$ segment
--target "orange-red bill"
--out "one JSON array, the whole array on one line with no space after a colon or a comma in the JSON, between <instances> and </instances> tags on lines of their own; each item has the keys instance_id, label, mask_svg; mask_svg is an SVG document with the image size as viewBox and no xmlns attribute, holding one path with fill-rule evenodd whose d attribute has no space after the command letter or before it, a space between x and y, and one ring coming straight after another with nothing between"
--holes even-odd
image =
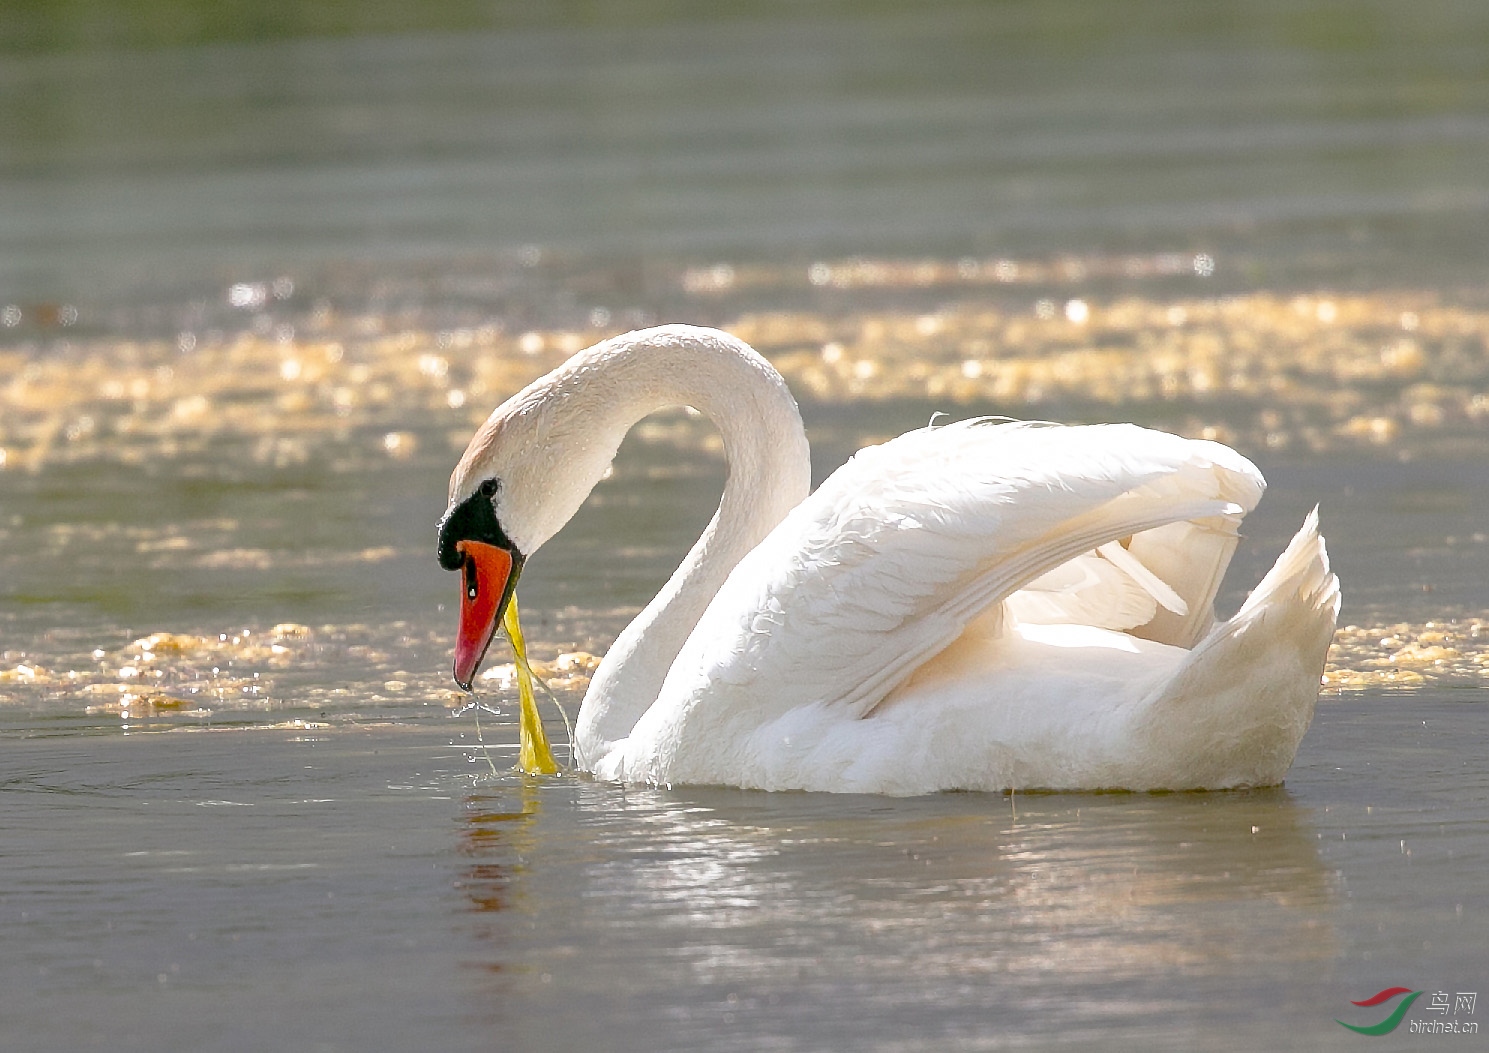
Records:
<instances>
[{"instance_id":1,"label":"orange-red bill","mask_svg":"<svg viewBox=\"0 0 1489 1053\"><path fill-rule=\"evenodd\" d=\"M454 657L454 679L461 688L468 690L501 621L504 607L515 585L515 561L513 552L499 546L466 539L458 543L456 549L464 558L459 626Z\"/></svg>"}]
</instances>

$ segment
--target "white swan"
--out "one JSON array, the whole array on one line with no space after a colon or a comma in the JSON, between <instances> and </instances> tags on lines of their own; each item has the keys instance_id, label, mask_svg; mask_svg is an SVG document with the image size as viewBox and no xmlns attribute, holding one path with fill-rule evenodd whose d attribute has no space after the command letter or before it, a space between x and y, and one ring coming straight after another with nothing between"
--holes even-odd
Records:
<instances>
[{"instance_id":1,"label":"white swan","mask_svg":"<svg viewBox=\"0 0 1489 1053\"><path fill-rule=\"evenodd\" d=\"M503 403L477 432L452 475L438 546L442 565L465 575L454 679L468 689L526 560L572 516L605 472L629 427L658 408L688 404L712 418L721 434L729 473L717 514L671 579L616 641L592 679L573 733L576 763L600 778L630 782L913 794L942 790L1219 788L1280 783L1311 720L1340 599L1314 513L1232 620L1216 624L1212 601L1237 542L1238 523L1260 498L1264 483L1253 464L1225 446L1122 425L1069 427L972 421L918 430L861 451L810 495L808 446L797 408L782 377L746 344L718 330L670 325L613 338L584 351Z\"/></svg>"}]
</instances>

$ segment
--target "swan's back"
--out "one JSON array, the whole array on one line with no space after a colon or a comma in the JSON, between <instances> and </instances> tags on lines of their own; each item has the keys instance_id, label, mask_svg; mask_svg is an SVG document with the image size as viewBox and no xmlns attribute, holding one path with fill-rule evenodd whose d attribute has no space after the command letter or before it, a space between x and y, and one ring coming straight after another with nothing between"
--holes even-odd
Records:
<instances>
[{"instance_id":1,"label":"swan's back","mask_svg":"<svg viewBox=\"0 0 1489 1053\"><path fill-rule=\"evenodd\" d=\"M700 620L670 671L660 697L633 728L622 776L631 780L750 783L738 775L795 748L783 729L811 713L818 724L870 724L887 696L967 632L1006 635L1021 605L1016 593L1032 583L1038 604L1022 603L1024 620L1081 624L1082 614L1102 605L1145 620L1123 626L1149 650L1190 646L1211 627L1214 594L1234 547L1237 522L1258 502L1264 484L1253 464L1225 446L1121 425L1067 427L974 421L918 430L857 454L796 509L735 568ZM1130 538L1116 561L1132 558L1157 580L1144 585L1142 572L1079 576L1085 586L1071 589L1045 577L1073 560L1090 560L1099 546ZM997 683L988 685L989 705L996 704ZM1086 620L1098 632L1120 627Z\"/></svg>"}]
</instances>

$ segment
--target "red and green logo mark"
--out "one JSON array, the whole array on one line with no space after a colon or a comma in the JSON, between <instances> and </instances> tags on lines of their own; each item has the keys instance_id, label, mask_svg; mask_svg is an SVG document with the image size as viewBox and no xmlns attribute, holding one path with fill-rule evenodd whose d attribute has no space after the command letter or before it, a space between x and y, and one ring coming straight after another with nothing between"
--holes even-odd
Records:
<instances>
[{"instance_id":1,"label":"red and green logo mark","mask_svg":"<svg viewBox=\"0 0 1489 1053\"><path fill-rule=\"evenodd\" d=\"M1385 1035L1395 1030L1400 1024L1413 1003L1422 995L1423 991L1413 991L1405 987L1393 987L1385 989L1365 1000L1352 1002L1353 1005L1361 1007L1375 1007L1388 1002L1402 995L1407 995L1383 1021L1371 1026L1357 1026L1336 1019L1337 1023L1350 1030L1364 1035L1375 1036Z\"/></svg>"}]
</instances>

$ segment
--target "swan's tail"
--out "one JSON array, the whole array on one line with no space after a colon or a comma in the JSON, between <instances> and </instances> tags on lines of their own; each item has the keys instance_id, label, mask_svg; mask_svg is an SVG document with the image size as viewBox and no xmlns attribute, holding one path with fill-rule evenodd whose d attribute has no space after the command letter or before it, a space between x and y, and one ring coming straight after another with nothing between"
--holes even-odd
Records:
<instances>
[{"instance_id":1,"label":"swan's tail","mask_svg":"<svg viewBox=\"0 0 1489 1053\"><path fill-rule=\"evenodd\" d=\"M1319 532L1318 508L1314 507L1305 519L1303 525L1273 567L1244 603L1233 621L1246 617L1263 605L1276 601L1294 600L1310 610L1327 611L1330 637L1340 604L1340 591L1338 579L1331 571L1325 543Z\"/></svg>"},{"instance_id":2,"label":"swan's tail","mask_svg":"<svg viewBox=\"0 0 1489 1053\"><path fill-rule=\"evenodd\" d=\"M1219 625L1195 647L1179 672L1153 701L1139 728L1152 750L1155 777L1160 776L1165 757L1181 754L1188 760L1178 781L1157 777L1153 783L1173 788L1271 785L1281 782L1311 721L1340 605L1340 584L1331 570L1315 507L1279 559L1231 620ZM1204 762L1195 767L1194 735L1207 742ZM1178 736L1186 740L1187 748L1178 749Z\"/></svg>"}]
</instances>

